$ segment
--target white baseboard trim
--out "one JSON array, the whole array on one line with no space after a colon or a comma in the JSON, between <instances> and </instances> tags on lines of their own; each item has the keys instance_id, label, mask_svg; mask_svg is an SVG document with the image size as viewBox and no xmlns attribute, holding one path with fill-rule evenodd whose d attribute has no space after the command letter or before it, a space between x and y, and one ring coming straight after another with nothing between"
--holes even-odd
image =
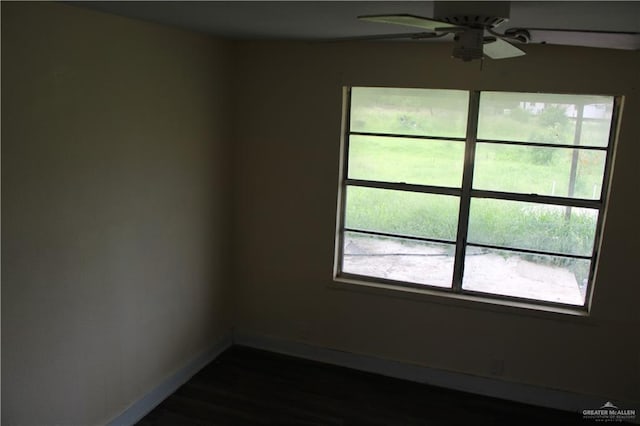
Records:
<instances>
[{"instance_id":1,"label":"white baseboard trim","mask_svg":"<svg viewBox=\"0 0 640 426\"><path fill-rule=\"evenodd\" d=\"M106 424L110 426L128 426L133 425L141 419L192 377L224 351L233 345L233 338L232 334L228 334L221 339L209 349L199 355L182 368L144 396L136 401L116 417Z\"/></svg>"},{"instance_id":2,"label":"white baseboard trim","mask_svg":"<svg viewBox=\"0 0 640 426\"><path fill-rule=\"evenodd\" d=\"M597 409L610 399L609 398L582 394L478 376L462 373L442 370L369 356L309 345L304 343L279 339L267 336L245 333L235 330L234 335L234 344L242 345L288 355L406 380L492 397L548 408L580 413L586 409ZM627 401L611 400L615 404L622 408L635 409L634 404Z\"/></svg>"}]
</instances>

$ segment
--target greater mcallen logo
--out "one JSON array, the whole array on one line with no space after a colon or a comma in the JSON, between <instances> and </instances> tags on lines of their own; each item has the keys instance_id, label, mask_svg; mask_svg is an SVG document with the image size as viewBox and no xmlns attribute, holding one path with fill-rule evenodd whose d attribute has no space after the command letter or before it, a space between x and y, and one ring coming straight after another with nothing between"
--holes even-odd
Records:
<instances>
[{"instance_id":1,"label":"greater mcallen logo","mask_svg":"<svg viewBox=\"0 0 640 426\"><path fill-rule=\"evenodd\" d=\"M636 409L621 409L609 401L598 409L586 409L582 411L583 418L603 422L614 422L630 421L636 418Z\"/></svg>"}]
</instances>

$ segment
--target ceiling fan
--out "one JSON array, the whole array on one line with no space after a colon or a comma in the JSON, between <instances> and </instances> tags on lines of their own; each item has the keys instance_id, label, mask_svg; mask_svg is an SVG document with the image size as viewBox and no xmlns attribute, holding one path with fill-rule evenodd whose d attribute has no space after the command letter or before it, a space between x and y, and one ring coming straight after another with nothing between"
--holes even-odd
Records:
<instances>
[{"instance_id":1,"label":"ceiling fan","mask_svg":"<svg viewBox=\"0 0 640 426\"><path fill-rule=\"evenodd\" d=\"M443 37L452 33L454 42L453 57L466 61L481 59L485 56L494 59L510 58L525 55L525 52L513 44L535 43L614 48L635 50L640 49L640 33L565 30L559 29L538 29L510 28L501 33L496 32L495 28L507 21L510 15L510 3L505 1L495 2L469 1L435 1L434 6L434 19L408 14L373 15L359 16L359 20L371 22L400 25L420 28L428 32L366 37L370 39L410 38L415 39L427 39Z\"/></svg>"}]
</instances>

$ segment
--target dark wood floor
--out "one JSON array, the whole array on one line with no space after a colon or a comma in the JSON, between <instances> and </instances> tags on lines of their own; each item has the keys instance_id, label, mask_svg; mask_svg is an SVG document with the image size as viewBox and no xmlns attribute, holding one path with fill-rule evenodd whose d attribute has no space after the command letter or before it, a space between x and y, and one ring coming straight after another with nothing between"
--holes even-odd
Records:
<instances>
[{"instance_id":1,"label":"dark wood floor","mask_svg":"<svg viewBox=\"0 0 640 426\"><path fill-rule=\"evenodd\" d=\"M385 425L567 425L585 424L579 415L424 385L281 355L240 346L234 346L226 351L139 422L139 426L160 425Z\"/></svg>"}]
</instances>

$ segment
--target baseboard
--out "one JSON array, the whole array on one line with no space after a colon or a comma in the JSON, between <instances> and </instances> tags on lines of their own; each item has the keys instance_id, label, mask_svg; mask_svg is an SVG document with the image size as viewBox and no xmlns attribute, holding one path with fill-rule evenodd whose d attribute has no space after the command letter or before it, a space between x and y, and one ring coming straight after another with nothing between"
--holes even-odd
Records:
<instances>
[{"instance_id":1,"label":"baseboard","mask_svg":"<svg viewBox=\"0 0 640 426\"><path fill-rule=\"evenodd\" d=\"M580 413L586 409L599 409L609 398L580 394L519 383L456 372L440 370L427 367L315 346L293 341L283 340L267 336L244 333L236 330L234 334L234 344L242 345L326 363L411 381L492 397L548 408ZM627 401L611 400L617 407L635 409L634 404Z\"/></svg>"},{"instance_id":2,"label":"baseboard","mask_svg":"<svg viewBox=\"0 0 640 426\"><path fill-rule=\"evenodd\" d=\"M127 409L108 423L109 426L128 426L133 425L141 419L192 377L204 367L212 361L225 350L232 346L233 342L233 338L232 334L228 334L207 350L192 360L177 372L165 380L158 386L128 407Z\"/></svg>"}]
</instances>

